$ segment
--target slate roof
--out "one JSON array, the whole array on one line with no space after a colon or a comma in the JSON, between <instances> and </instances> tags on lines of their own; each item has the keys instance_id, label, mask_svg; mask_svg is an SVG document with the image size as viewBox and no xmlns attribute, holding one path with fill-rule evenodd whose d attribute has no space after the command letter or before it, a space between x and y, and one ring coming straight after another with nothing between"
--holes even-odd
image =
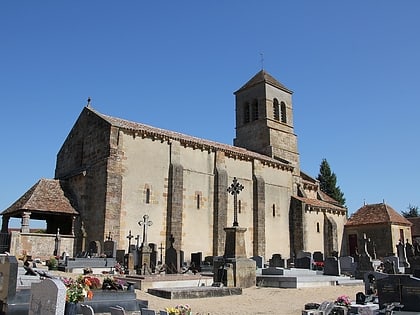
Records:
<instances>
[{"instance_id":1,"label":"slate roof","mask_svg":"<svg viewBox=\"0 0 420 315\"><path fill-rule=\"evenodd\" d=\"M262 70L259 72L246 83L238 90L233 94L235 94L243 90L248 89L252 87L261 83L266 83L280 89L289 93L292 94L293 92L286 87L269 74L266 71Z\"/></svg>"},{"instance_id":2,"label":"slate roof","mask_svg":"<svg viewBox=\"0 0 420 315\"><path fill-rule=\"evenodd\" d=\"M224 151L227 156L234 156L246 160L257 159L267 164L291 171L293 170L293 166L285 162L281 162L268 156L244 149L244 148L234 146L220 143L172 131L151 126L144 124L106 115L99 112L90 107L86 107L86 109L91 111L112 125L122 129L128 130L138 134L138 136L142 136L145 134L150 137L165 141L172 139L178 141L183 145L213 151L217 150L220 151Z\"/></svg>"},{"instance_id":3,"label":"slate roof","mask_svg":"<svg viewBox=\"0 0 420 315\"><path fill-rule=\"evenodd\" d=\"M10 215L8 216L18 215L25 210L33 213L46 213L63 214L78 215L78 213L71 204L70 200L66 196L62 188L60 180L50 179L40 179L37 183L30 188L27 192L8 208L1 213L1 215Z\"/></svg>"},{"instance_id":4,"label":"slate roof","mask_svg":"<svg viewBox=\"0 0 420 315\"><path fill-rule=\"evenodd\" d=\"M408 220L398 213L390 206L384 203L379 203L377 204L373 204L365 205L359 209L350 217L345 225L348 226L357 226L364 225L381 224L388 223L408 226L412 225Z\"/></svg>"}]
</instances>

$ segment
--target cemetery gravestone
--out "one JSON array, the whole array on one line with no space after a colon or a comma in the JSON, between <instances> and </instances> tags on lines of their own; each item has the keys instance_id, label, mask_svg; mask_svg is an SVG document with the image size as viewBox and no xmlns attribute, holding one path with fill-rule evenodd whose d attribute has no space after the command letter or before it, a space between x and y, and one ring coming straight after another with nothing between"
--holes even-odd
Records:
<instances>
[{"instance_id":1,"label":"cemetery gravestone","mask_svg":"<svg viewBox=\"0 0 420 315\"><path fill-rule=\"evenodd\" d=\"M295 268L306 269L311 269L312 263L312 254L309 252L304 252L302 251L297 254L294 264Z\"/></svg>"},{"instance_id":2,"label":"cemetery gravestone","mask_svg":"<svg viewBox=\"0 0 420 315\"><path fill-rule=\"evenodd\" d=\"M199 272L201 271L202 253L203 252L199 252L195 253L191 253L191 267L198 271Z\"/></svg>"},{"instance_id":3,"label":"cemetery gravestone","mask_svg":"<svg viewBox=\"0 0 420 315\"><path fill-rule=\"evenodd\" d=\"M397 254L399 261L399 265L404 266L402 267L406 267L408 266L406 254L405 249L405 247L402 241L400 239L400 242L396 245L397 249Z\"/></svg>"},{"instance_id":4,"label":"cemetery gravestone","mask_svg":"<svg viewBox=\"0 0 420 315\"><path fill-rule=\"evenodd\" d=\"M335 257L328 257L324 262L324 269L323 274L326 275L336 276L340 276L341 272L340 271L340 265L338 259Z\"/></svg>"},{"instance_id":5,"label":"cemetery gravestone","mask_svg":"<svg viewBox=\"0 0 420 315\"><path fill-rule=\"evenodd\" d=\"M256 267L259 268L263 268L264 266L264 257L262 256L254 256L250 259L253 259L256 263Z\"/></svg>"},{"instance_id":6,"label":"cemetery gravestone","mask_svg":"<svg viewBox=\"0 0 420 315\"><path fill-rule=\"evenodd\" d=\"M28 315L60 315L64 314L65 303L66 295L66 288L62 281L57 279L46 279L39 283L33 283L31 287L31 295L29 311Z\"/></svg>"},{"instance_id":7,"label":"cemetery gravestone","mask_svg":"<svg viewBox=\"0 0 420 315\"><path fill-rule=\"evenodd\" d=\"M324 266L324 260L322 252L318 251L315 251L312 256L313 258L315 268L321 271Z\"/></svg>"},{"instance_id":8,"label":"cemetery gravestone","mask_svg":"<svg viewBox=\"0 0 420 315\"><path fill-rule=\"evenodd\" d=\"M354 275L355 273L356 264L353 257L351 256L344 256L339 258L339 263L341 271L343 274Z\"/></svg>"},{"instance_id":9,"label":"cemetery gravestone","mask_svg":"<svg viewBox=\"0 0 420 315\"><path fill-rule=\"evenodd\" d=\"M105 254L107 258L115 258L116 256L116 251L117 245L116 247L116 242L112 240L108 240L104 242L104 254Z\"/></svg>"},{"instance_id":10,"label":"cemetery gravestone","mask_svg":"<svg viewBox=\"0 0 420 315\"><path fill-rule=\"evenodd\" d=\"M99 241L91 241L89 244L88 252L91 257L95 257L99 255L101 251L101 246Z\"/></svg>"},{"instance_id":11,"label":"cemetery gravestone","mask_svg":"<svg viewBox=\"0 0 420 315\"><path fill-rule=\"evenodd\" d=\"M282 258L281 254L273 254L272 257L269 262L269 266L272 267L277 267L284 268L284 260Z\"/></svg>"},{"instance_id":12,"label":"cemetery gravestone","mask_svg":"<svg viewBox=\"0 0 420 315\"><path fill-rule=\"evenodd\" d=\"M7 303L8 300L12 298L16 295L17 278L18 270L18 264L17 260L15 256L0 255L0 299L3 303Z\"/></svg>"}]
</instances>

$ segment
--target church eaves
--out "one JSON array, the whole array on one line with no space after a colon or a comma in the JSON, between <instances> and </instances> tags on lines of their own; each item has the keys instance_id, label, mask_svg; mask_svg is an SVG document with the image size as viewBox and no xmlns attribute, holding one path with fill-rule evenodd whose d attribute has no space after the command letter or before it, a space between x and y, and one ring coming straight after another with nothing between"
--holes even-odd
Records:
<instances>
[{"instance_id":1,"label":"church eaves","mask_svg":"<svg viewBox=\"0 0 420 315\"><path fill-rule=\"evenodd\" d=\"M269 74L266 71L262 70L259 72L244 85L233 94L235 94L243 90L249 89L250 88L261 83L265 83L273 86L291 94L294 93L286 87Z\"/></svg>"},{"instance_id":2,"label":"church eaves","mask_svg":"<svg viewBox=\"0 0 420 315\"><path fill-rule=\"evenodd\" d=\"M191 136L176 132L154 127L147 125L131 121L102 114L90 107L85 107L85 109L89 110L103 119L113 126L131 132L135 136L150 138L161 141L171 141L169 140L179 141L183 146L210 152L223 151L226 156L249 161L255 159L260 160L264 165L268 165L272 167L289 171L293 171L293 165L281 162L268 156L264 155L238 147L220 143Z\"/></svg>"}]
</instances>

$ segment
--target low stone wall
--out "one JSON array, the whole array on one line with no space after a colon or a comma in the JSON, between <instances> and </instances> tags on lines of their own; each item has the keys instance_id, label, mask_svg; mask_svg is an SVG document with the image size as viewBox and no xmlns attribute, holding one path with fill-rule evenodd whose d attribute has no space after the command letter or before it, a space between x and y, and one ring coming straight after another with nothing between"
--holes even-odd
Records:
<instances>
[{"instance_id":1,"label":"low stone wall","mask_svg":"<svg viewBox=\"0 0 420 315\"><path fill-rule=\"evenodd\" d=\"M10 254L20 258L25 250L27 254L33 258L31 259L39 258L42 260L47 260L53 255L55 247L55 242L56 234L25 233L24 233L13 231L11 233L10 250ZM58 252L59 256L65 251L69 254L70 258L74 256L74 245L75 237L70 235L60 235L60 246Z\"/></svg>"}]
</instances>

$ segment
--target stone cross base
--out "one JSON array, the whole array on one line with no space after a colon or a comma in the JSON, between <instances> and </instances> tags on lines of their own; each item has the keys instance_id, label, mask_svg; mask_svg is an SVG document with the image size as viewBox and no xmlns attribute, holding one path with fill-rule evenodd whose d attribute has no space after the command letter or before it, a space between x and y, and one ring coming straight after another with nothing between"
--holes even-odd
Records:
<instances>
[{"instance_id":1,"label":"stone cross base","mask_svg":"<svg viewBox=\"0 0 420 315\"><path fill-rule=\"evenodd\" d=\"M223 283L226 287L236 287L245 288L252 287L256 285L256 263L254 260L245 258L229 259L225 259L221 256L220 259L215 259L214 264L214 282L219 282Z\"/></svg>"},{"instance_id":2,"label":"stone cross base","mask_svg":"<svg viewBox=\"0 0 420 315\"><path fill-rule=\"evenodd\" d=\"M239 227L228 227L224 229L226 233L225 249L224 258L246 258L245 240L244 235L247 229Z\"/></svg>"}]
</instances>

